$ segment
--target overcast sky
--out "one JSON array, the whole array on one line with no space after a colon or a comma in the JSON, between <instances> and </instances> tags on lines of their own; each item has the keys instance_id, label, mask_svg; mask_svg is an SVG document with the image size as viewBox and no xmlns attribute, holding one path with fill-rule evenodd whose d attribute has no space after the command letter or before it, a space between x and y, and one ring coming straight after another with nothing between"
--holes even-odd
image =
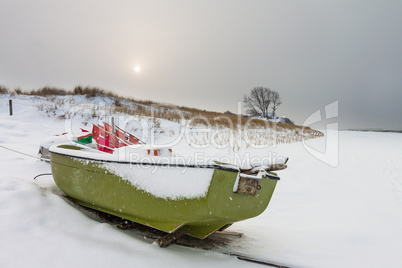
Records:
<instances>
[{"instance_id":1,"label":"overcast sky","mask_svg":"<svg viewBox=\"0 0 402 268\"><path fill-rule=\"evenodd\" d=\"M0 0L0 83L10 88L19 87L25 91L48 85L72 90L77 85L90 85L113 91L121 95L211 110L237 112L238 102L255 86L267 87L280 92L283 102L276 113L288 116L298 124L302 124L314 112L335 101L339 101L339 128L379 128L402 129L402 0L260 0L205 0L113 1L41 0L31 1Z\"/></svg>"}]
</instances>

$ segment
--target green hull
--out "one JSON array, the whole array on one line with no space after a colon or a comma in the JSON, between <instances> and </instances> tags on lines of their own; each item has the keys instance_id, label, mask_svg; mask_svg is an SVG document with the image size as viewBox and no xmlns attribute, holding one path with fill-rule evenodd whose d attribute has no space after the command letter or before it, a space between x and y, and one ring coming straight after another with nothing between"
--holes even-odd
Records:
<instances>
[{"instance_id":1,"label":"green hull","mask_svg":"<svg viewBox=\"0 0 402 268\"><path fill-rule=\"evenodd\" d=\"M203 238L216 231L224 228L235 222L254 217L262 213L267 207L277 183L276 179L262 178L259 183L261 188L256 195L240 194L232 191L238 175L237 170L227 170L215 167L208 191L204 197L175 200L157 197L143 190L138 189L129 182L105 169L101 160L83 160L70 155L51 152L51 165L53 177L58 187L78 204L114 215L170 233L178 230L194 237ZM185 183L185 172L182 179ZM72 148L65 148L70 152Z\"/></svg>"}]
</instances>

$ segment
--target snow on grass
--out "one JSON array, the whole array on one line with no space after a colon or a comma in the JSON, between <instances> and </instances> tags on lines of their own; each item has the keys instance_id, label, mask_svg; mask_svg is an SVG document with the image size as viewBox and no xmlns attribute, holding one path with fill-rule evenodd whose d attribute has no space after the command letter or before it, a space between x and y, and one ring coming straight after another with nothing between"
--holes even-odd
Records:
<instances>
[{"instance_id":1,"label":"snow on grass","mask_svg":"<svg viewBox=\"0 0 402 268\"><path fill-rule=\"evenodd\" d=\"M267 210L258 217L234 224L228 230L241 232L245 235L228 247L232 250L297 267L401 267L402 231L402 133L339 132L339 165L333 168L310 155L300 142L278 145L273 148L256 149L242 144L236 152L242 156L250 155L268 160L284 156L289 156L288 169L278 172L281 177ZM45 176L32 180L37 174L50 172L49 164L28 156L19 154L0 148L0 267L108 267L112 266L217 267L262 267L209 251L197 250L175 246L163 249L133 232L118 230L112 226L89 218L61 198L60 193L51 176ZM14 116L8 116L8 96L0 95L0 145L12 148L33 156L37 155L39 143L50 135L65 132L65 121L47 117L35 107L31 97L19 96L14 97ZM197 153L207 156L226 157L230 160L234 160L233 152L226 147L222 148L209 147L195 148L181 141L172 147L176 154L190 157ZM324 148L325 137L309 141L309 147ZM86 127L84 121L75 119L73 128ZM160 143L176 137L165 135L157 138ZM178 125L161 122L173 128Z\"/></svg>"},{"instance_id":2,"label":"snow on grass","mask_svg":"<svg viewBox=\"0 0 402 268\"><path fill-rule=\"evenodd\" d=\"M92 97L81 95L68 95L32 96L18 95L16 99L32 99L37 109L41 111L43 116L54 117L71 122L69 128L74 129L73 123L81 122L90 127L92 123L110 122L111 115L116 119L116 124L137 136L148 142L158 140L163 136L176 137L184 136L189 144L197 146L205 144L222 147L229 147L233 152L241 147L240 143L244 143L248 146L272 146L279 143L289 143L306 139L312 139L322 136L321 132L308 128L285 124L277 124L263 120L241 117L231 114L226 114L197 110L189 108L164 105L146 105L123 99L99 95ZM157 135L162 133L165 135Z\"/></svg>"}]
</instances>

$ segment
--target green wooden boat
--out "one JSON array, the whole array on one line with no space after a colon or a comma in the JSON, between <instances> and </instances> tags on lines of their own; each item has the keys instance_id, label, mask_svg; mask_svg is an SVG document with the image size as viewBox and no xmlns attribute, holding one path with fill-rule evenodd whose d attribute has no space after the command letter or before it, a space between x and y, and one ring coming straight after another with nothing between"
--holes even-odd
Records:
<instances>
[{"instance_id":1,"label":"green wooden boat","mask_svg":"<svg viewBox=\"0 0 402 268\"><path fill-rule=\"evenodd\" d=\"M49 148L51 155L51 168L55 182L59 188L75 202L81 205L127 219L169 233L173 233L177 231L202 239L218 230L223 230L235 222L251 218L260 214L267 208L279 177L274 173L264 170L260 170L256 173L252 174L240 170L235 166L219 163L208 165L184 165L171 161L171 163L152 161L128 161L126 157L112 155L100 152L78 144L68 145L55 145Z\"/></svg>"}]
</instances>

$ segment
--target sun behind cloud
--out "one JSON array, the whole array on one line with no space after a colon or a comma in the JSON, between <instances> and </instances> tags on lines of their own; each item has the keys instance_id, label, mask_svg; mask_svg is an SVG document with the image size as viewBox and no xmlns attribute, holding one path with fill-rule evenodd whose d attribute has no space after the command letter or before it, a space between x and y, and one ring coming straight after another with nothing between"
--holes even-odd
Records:
<instances>
[{"instance_id":1,"label":"sun behind cloud","mask_svg":"<svg viewBox=\"0 0 402 268\"><path fill-rule=\"evenodd\" d=\"M138 73L142 70L141 69L139 66L135 66L134 69L135 72Z\"/></svg>"}]
</instances>

